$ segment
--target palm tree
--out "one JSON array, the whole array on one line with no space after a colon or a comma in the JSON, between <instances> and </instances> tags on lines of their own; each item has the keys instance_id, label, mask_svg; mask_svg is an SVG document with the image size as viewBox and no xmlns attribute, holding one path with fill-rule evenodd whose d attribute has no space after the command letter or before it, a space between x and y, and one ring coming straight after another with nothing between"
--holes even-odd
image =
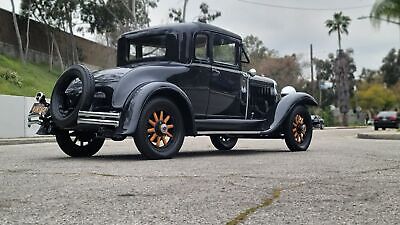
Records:
<instances>
[{"instance_id":1,"label":"palm tree","mask_svg":"<svg viewBox=\"0 0 400 225\"><path fill-rule=\"evenodd\" d=\"M334 32L337 32L338 36L339 50L341 50L341 33L348 34L348 27L350 23L351 20L350 17L346 16L343 15L342 12L337 12L339 13L334 13L333 18L334 19L328 19L325 23L325 24L329 29L328 35L329 33L329 35Z\"/></svg>"},{"instance_id":2,"label":"palm tree","mask_svg":"<svg viewBox=\"0 0 400 225\"><path fill-rule=\"evenodd\" d=\"M400 1L398 0L376 0L376 1L373 6L369 17L374 25L379 25L382 20L386 21L391 23L400 24Z\"/></svg>"}]
</instances>

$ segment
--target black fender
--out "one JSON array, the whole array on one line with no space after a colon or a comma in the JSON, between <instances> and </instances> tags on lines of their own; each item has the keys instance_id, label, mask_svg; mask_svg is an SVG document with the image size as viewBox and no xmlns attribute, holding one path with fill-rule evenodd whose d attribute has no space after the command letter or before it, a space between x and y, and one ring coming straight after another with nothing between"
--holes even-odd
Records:
<instances>
[{"instance_id":1,"label":"black fender","mask_svg":"<svg viewBox=\"0 0 400 225\"><path fill-rule=\"evenodd\" d=\"M120 119L120 126L117 131L117 133L122 135L129 136L133 135L135 133L138 123L139 118L145 105L149 100L151 98L157 96L161 96L169 98L176 104L181 111L184 121L186 135L195 135L195 130L194 117L192 105L187 95L177 86L171 83L165 82L152 82L143 85L133 90L126 102L123 108L123 112Z\"/></svg>"},{"instance_id":2,"label":"black fender","mask_svg":"<svg viewBox=\"0 0 400 225\"><path fill-rule=\"evenodd\" d=\"M279 129L295 106L299 105L303 105L316 106L318 105L317 101L310 95L306 93L301 92L297 92L287 95L281 99L278 103L275 111L274 120L270 126L271 127L267 130L262 132L262 134L270 134L275 132L279 130Z\"/></svg>"}]
</instances>

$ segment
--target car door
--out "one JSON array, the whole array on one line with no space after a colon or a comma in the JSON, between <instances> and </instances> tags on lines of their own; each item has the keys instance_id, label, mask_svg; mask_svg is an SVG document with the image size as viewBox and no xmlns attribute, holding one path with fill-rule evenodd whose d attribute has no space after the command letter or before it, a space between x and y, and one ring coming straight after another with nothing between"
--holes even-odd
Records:
<instances>
[{"instance_id":1,"label":"car door","mask_svg":"<svg viewBox=\"0 0 400 225\"><path fill-rule=\"evenodd\" d=\"M189 66L189 72L183 76L180 77L178 82L182 88L188 96L191 101L194 113L196 118L205 118L207 111L209 96L209 82L211 71L211 60L209 48L209 34L205 32L201 32L194 35L192 51L193 56L192 61Z\"/></svg>"},{"instance_id":2,"label":"car door","mask_svg":"<svg viewBox=\"0 0 400 225\"><path fill-rule=\"evenodd\" d=\"M213 33L211 42L212 68L210 79L210 94L207 115L210 118L244 118L246 99L242 99L241 90L245 82L240 68L239 53L240 40L231 37L223 34Z\"/></svg>"}]
</instances>

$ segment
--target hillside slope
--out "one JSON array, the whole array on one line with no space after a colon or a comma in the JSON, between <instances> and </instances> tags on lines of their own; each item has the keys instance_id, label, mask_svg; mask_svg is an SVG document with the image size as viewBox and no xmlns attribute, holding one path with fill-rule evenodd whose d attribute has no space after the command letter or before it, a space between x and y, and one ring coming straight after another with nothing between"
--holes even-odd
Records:
<instances>
[{"instance_id":1,"label":"hillside slope","mask_svg":"<svg viewBox=\"0 0 400 225\"><path fill-rule=\"evenodd\" d=\"M62 73L58 71L49 72L48 65L42 64L37 64L27 63L24 65L17 59L5 56L0 54L0 94L12 95L25 96L33 96L39 91L45 92L46 96L50 96L53 87L58 77Z\"/></svg>"}]
</instances>

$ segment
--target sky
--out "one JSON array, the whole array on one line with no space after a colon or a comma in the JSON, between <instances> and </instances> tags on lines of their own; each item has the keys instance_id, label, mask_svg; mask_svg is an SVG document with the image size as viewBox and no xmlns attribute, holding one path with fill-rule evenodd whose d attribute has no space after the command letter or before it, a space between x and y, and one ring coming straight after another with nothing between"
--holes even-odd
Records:
<instances>
[{"instance_id":1,"label":"sky","mask_svg":"<svg viewBox=\"0 0 400 225\"><path fill-rule=\"evenodd\" d=\"M354 57L358 70L356 74L360 73L362 68L377 69L382 65L382 60L387 54L391 48L400 48L400 25L382 22L379 28L372 25L369 19L358 20L359 16L368 16L375 0L337 0L333 1L323 0L304 0L300 1L294 0L189 0L186 21L195 21L200 12L199 5L204 1L213 9L221 12L222 16L216 19L212 24L234 32L244 37L251 34L259 37L267 48L277 50L280 56L294 54L301 56L302 62L309 62L310 54L310 44L313 44L314 56L323 59L327 58L328 54L335 52L338 47L337 35L333 34L329 36L324 22L332 17L335 12L341 11L352 19L349 29L349 35L343 36L342 45L343 49L350 48L354 50ZM182 8L184 0L160 0L156 9L150 10L151 25L158 25L171 23L168 14L170 8ZM0 0L0 7L11 10L10 0ZM15 0L15 4L19 7L20 0ZM307 78L309 72L305 69L304 74Z\"/></svg>"}]
</instances>

